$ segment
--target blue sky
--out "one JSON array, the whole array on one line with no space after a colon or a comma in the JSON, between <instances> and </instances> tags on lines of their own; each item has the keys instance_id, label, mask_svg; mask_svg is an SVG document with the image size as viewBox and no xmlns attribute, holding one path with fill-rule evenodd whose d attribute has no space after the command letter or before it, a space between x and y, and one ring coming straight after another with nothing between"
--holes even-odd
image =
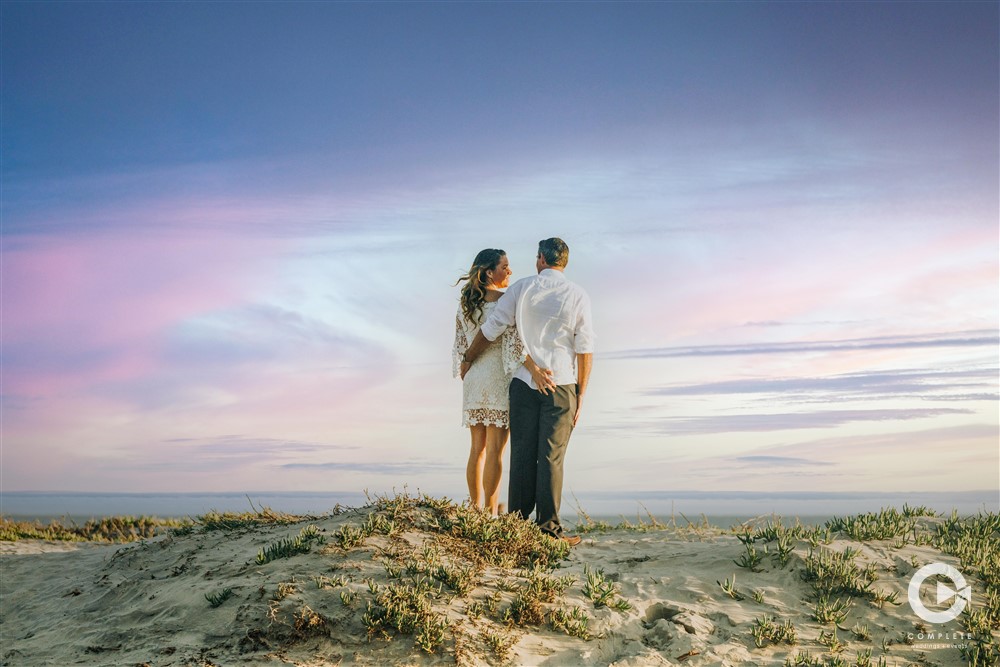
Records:
<instances>
[{"instance_id":1,"label":"blue sky","mask_svg":"<svg viewBox=\"0 0 1000 667\"><path fill-rule=\"evenodd\" d=\"M983 491L995 501L1000 488L998 392L998 126L998 5L988 3L5 3L2 8L3 489L107 491L383 490L404 485L461 497L468 435L460 426L460 384L449 375L457 279L481 247L506 248L517 278L531 274L537 240L558 234L572 247L568 275L591 292L599 341L592 388L567 461L567 483L572 491Z\"/></svg>"}]
</instances>

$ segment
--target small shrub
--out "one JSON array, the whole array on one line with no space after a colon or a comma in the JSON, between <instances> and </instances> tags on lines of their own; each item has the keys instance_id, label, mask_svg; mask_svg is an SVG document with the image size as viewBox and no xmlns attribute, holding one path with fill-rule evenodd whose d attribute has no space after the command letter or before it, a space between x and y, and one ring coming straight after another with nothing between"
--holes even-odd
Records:
<instances>
[{"instance_id":1,"label":"small shrub","mask_svg":"<svg viewBox=\"0 0 1000 667\"><path fill-rule=\"evenodd\" d=\"M762 648L768 644L777 644L782 643L790 645L794 645L797 640L796 631L790 621L786 621L782 624L778 625L773 617L766 616L754 619L754 625L751 630L751 634L757 647Z\"/></svg>"},{"instance_id":2,"label":"small shrub","mask_svg":"<svg viewBox=\"0 0 1000 667\"><path fill-rule=\"evenodd\" d=\"M728 596L737 601L741 601L746 598L737 590L735 583L736 579L735 573L731 582L728 578L723 582L716 581L717 583Z\"/></svg>"},{"instance_id":3,"label":"small shrub","mask_svg":"<svg viewBox=\"0 0 1000 667\"><path fill-rule=\"evenodd\" d=\"M480 630L480 636L487 647L489 647L493 654L502 664L509 660L513 646L517 643L518 638L509 632L501 630L494 630L487 627Z\"/></svg>"},{"instance_id":4,"label":"small shrub","mask_svg":"<svg viewBox=\"0 0 1000 667\"><path fill-rule=\"evenodd\" d=\"M571 636L577 637L584 640L589 640L591 637L588 630L589 618L581 607L574 607L569 610L558 608L552 611L549 615L549 620L550 626L554 629L559 630Z\"/></svg>"},{"instance_id":5,"label":"small shrub","mask_svg":"<svg viewBox=\"0 0 1000 667\"><path fill-rule=\"evenodd\" d=\"M227 587L218 592L207 594L204 596L212 608L216 608L220 606L233 595L233 590Z\"/></svg>"},{"instance_id":6,"label":"small shrub","mask_svg":"<svg viewBox=\"0 0 1000 667\"><path fill-rule=\"evenodd\" d=\"M319 533L315 526L308 526L300 531L299 535L294 538L285 538L264 548L259 551L256 561L260 566L278 559L290 557L310 551L313 543L323 544L325 540Z\"/></svg>"}]
</instances>

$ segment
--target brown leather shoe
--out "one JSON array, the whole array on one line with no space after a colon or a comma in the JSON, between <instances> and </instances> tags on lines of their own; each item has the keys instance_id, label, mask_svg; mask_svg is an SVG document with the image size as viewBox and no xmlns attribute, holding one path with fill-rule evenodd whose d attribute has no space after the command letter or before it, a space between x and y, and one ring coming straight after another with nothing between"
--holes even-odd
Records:
<instances>
[{"instance_id":1,"label":"brown leather shoe","mask_svg":"<svg viewBox=\"0 0 1000 667\"><path fill-rule=\"evenodd\" d=\"M578 545L582 540L581 536L576 535L572 535L562 534L559 539L566 543L572 547Z\"/></svg>"}]
</instances>

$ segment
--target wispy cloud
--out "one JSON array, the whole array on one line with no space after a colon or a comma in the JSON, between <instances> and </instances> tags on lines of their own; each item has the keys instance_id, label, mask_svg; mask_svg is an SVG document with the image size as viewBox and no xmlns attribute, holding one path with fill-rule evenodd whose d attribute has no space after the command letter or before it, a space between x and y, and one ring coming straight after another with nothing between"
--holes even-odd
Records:
<instances>
[{"instance_id":1,"label":"wispy cloud","mask_svg":"<svg viewBox=\"0 0 1000 667\"><path fill-rule=\"evenodd\" d=\"M824 461L818 461L804 458L781 456L755 455L736 457L734 461L751 466L755 466L771 468L776 467L821 467L834 465L833 463Z\"/></svg>"},{"instance_id":2,"label":"wispy cloud","mask_svg":"<svg viewBox=\"0 0 1000 667\"><path fill-rule=\"evenodd\" d=\"M225 365L247 362L272 362L294 358L311 358L313 365L356 364L358 359L365 359L369 365L380 365L392 360L389 351L375 341L351 334L334 322L292 309L268 304L251 304L193 317L176 325L170 333L164 354L166 363L192 366Z\"/></svg>"},{"instance_id":3,"label":"wispy cloud","mask_svg":"<svg viewBox=\"0 0 1000 667\"><path fill-rule=\"evenodd\" d=\"M594 430L615 435L644 433L662 435L700 435L745 432L770 432L807 429L829 429L859 422L908 421L954 415L965 415L974 414L972 410L945 408L927 408L929 409L834 410L799 412L741 414L737 415L725 414L710 416L682 417L665 417L659 420L631 421L595 426Z\"/></svg>"},{"instance_id":4,"label":"wispy cloud","mask_svg":"<svg viewBox=\"0 0 1000 667\"><path fill-rule=\"evenodd\" d=\"M933 394L935 399L951 400L988 400L996 397L996 392L966 393L954 396L946 393L955 390L964 392L996 388L999 370L995 368L955 371L913 370L906 369L842 374L825 377L809 377L787 378L760 377L654 388L641 392L647 396L676 396L770 394L814 396L827 400L858 398L892 397Z\"/></svg>"},{"instance_id":5,"label":"wispy cloud","mask_svg":"<svg viewBox=\"0 0 1000 667\"><path fill-rule=\"evenodd\" d=\"M93 236L65 239L43 237L3 246L4 304L3 359L8 386L17 393L54 392L103 380L127 379L143 375L156 367L164 332L195 315L243 303L256 284L273 279L275 262L268 255L276 250L271 244L205 234L192 238L174 238Z\"/></svg>"},{"instance_id":6,"label":"wispy cloud","mask_svg":"<svg viewBox=\"0 0 1000 667\"><path fill-rule=\"evenodd\" d=\"M1000 333L993 330L975 330L962 332L916 335L901 335L819 341L803 341L768 343L753 343L730 345L708 345L635 349L603 353L602 357L610 359L626 359L779 354L826 352L844 352L868 350L998 346L1000 342Z\"/></svg>"},{"instance_id":7,"label":"wispy cloud","mask_svg":"<svg viewBox=\"0 0 1000 667\"><path fill-rule=\"evenodd\" d=\"M406 476L438 472L452 472L459 469L459 464L449 464L430 461L420 462L384 463L380 462L335 462L313 463L292 463L284 464L281 468L297 470L319 470L349 472L357 472L384 475L401 475Z\"/></svg>"},{"instance_id":8,"label":"wispy cloud","mask_svg":"<svg viewBox=\"0 0 1000 667\"><path fill-rule=\"evenodd\" d=\"M304 454L334 450L340 451L363 449L358 445L351 445L289 439L254 437L236 434L213 437L185 438L174 438L163 441L168 447L180 445L187 451L199 455L233 458L248 456L265 456L299 454Z\"/></svg>"},{"instance_id":9,"label":"wispy cloud","mask_svg":"<svg viewBox=\"0 0 1000 667\"><path fill-rule=\"evenodd\" d=\"M216 475L232 472L245 467L265 464L272 467L277 462L337 451L348 452L362 449L359 445L289 439L258 437L236 434L211 437L185 438L171 438L150 446L134 446L118 449L118 457L106 460L102 468L138 472L166 470L210 472Z\"/></svg>"},{"instance_id":10,"label":"wispy cloud","mask_svg":"<svg viewBox=\"0 0 1000 667\"><path fill-rule=\"evenodd\" d=\"M875 489L906 491L954 488L953 476L958 472L969 489L993 489L993 502L997 501L996 470L999 463L997 445L998 427L988 424L973 424L959 426L876 433L849 433L761 448L748 455L738 457L716 456L688 463L683 469L695 478L713 478L717 484L743 486L759 483L761 489L810 488L816 490L832 489L847 490ZM756 460L789 459L815 462L821 465L796 467L794 478L787 467L780 465L759 465ZM816 476L815 482L804 484L799 479L799 471Z\"/></svg>"}]
</instances>

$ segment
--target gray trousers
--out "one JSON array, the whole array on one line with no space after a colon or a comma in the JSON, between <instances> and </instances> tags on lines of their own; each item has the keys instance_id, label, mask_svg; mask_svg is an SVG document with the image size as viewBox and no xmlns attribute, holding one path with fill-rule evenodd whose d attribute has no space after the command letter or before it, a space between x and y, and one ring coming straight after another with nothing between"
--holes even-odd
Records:
<instances>
[{"instance_id":1,"label":"gray trousers","mask_svg":"<svg viewBox=\"0 0 1000 667\"><path fill-rule=\"evenodd\" d=\"M563 532L558 515L561 501L564 457L573 427L573 419L577 405L576 385L560 385L547 395L542 394L519 379L513 379L509 387L510 407L510 430L511 446L508 503L510 512L519 514L526 520L536 510L536 522L544 533L558 537Z\"/></svg>"}]
</instances>

